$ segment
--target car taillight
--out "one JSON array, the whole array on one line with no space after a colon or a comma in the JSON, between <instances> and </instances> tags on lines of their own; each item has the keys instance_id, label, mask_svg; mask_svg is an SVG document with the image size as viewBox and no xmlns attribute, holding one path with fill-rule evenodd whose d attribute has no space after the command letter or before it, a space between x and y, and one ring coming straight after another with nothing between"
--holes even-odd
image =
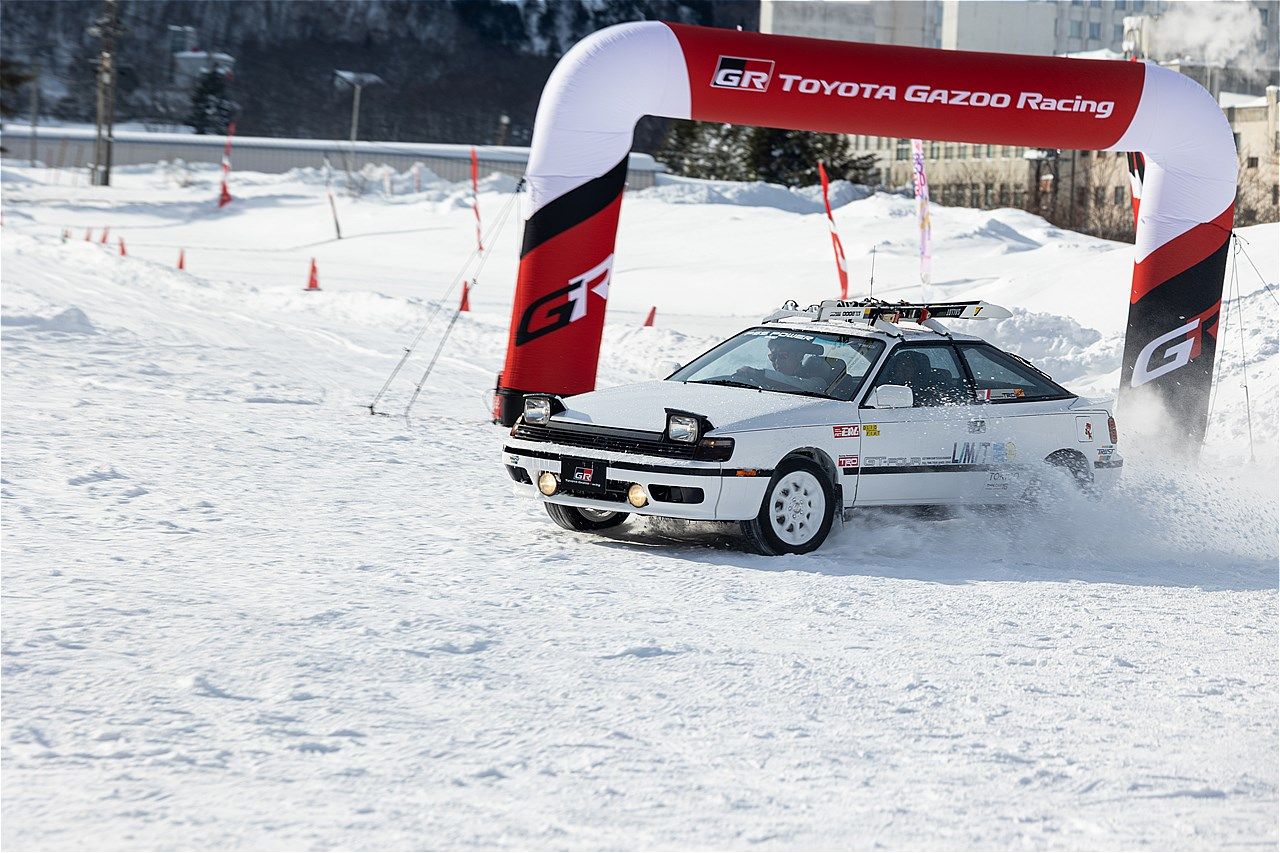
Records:
<instances>
[{"instance_id":1,"label":"car taillight","mask_svg":"<svg viewBox=\"0 0 1280 853\"><path fill-rule=\"evenodd\" d=\"M1116 422L1114 417L1108 417L1108 426L1110 442L1114 445L1118 443L1118 432Z\"/></svg>"}]
</instances>

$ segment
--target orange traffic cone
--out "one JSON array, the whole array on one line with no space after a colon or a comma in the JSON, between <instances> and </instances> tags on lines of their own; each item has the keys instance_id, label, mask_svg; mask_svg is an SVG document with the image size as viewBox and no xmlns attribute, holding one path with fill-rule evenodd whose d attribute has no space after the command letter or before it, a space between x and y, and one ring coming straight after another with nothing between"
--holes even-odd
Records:
<instances>
[{"instance_id":1,"label":"orange traffic cone","mask_svg":"<svg viewBox=\"0 0 1280 853\"><path fill-rule=\"evenodd\" d=\"M101 244L105 244L108 242L109 230L109 226L104 229L100 241Z\"/></svg>"},{"instance_id":2,"label":"orange traffic cone","mask_svg":"<svg viewBox=\"0 0 1280 853\"><path fill-rule=\"evenodd\" d=\"M176 266L178 270L185 270L185 249L180 249L180 250Z\"/></svg>"},{"instance_id":3,"label":"orange traffic cone","mask_svg":"<svg viewBox=\"0 0 1280 853\"><path fill-rule=\"evenodd\" d=\"M311 259L310 270L307 285L304 291L320 291L318 279L318 270L316 262L314 258Z\"/></svg>"},{"instance_id":4,"label":"orange traffic cone","mask_svg":"<svg viewBox=\"0 0 1280 853\"><path fill-rule=\"evenodd\" d=\"M461 299L459 309L460 312L470 312L469 295L469 283L464 280Z\"/></svg>"},{"instance_id":5,"label":"orange traffic cone","mask_svg":"<svg viewBox=\"0 0 1280 853\"><path fill-rule=\"evenodd\" d=\"M119 251L119 255L123 257L127 256L125 242L122 237L118 238Z\"/></svg>"},{"instance_id":6,"label":"orange traffic cone","mask_svg":"<svg viewBox=\"0 0 1280 853\"><path fill-rule=\"evenodd\" d=\"M656 315L656 306L652 306L643 324L644 327L653 327Z\"/></svg>"}]
</instances>

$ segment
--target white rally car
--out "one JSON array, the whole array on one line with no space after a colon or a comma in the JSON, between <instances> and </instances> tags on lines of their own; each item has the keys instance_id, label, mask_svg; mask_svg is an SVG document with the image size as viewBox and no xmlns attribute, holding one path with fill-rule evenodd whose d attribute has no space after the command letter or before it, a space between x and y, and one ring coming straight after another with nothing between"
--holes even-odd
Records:
<instances>
[{"instance_id":1,"label":"white rally car","mask_svg":"<svg viewBox=\"0 0 1280 853\"><path fill-rule=\"evenodd\" d=\"M1121 470L1115 422L1108 409L1074 395L1026 361L973 336L948 331L938 318L976 319L1009 317L1009 311L980 301L917 305L831 300L802 310L793 303L694 359L666 379L570 396L530 395L503 451L516 494L543 501L552 520L572 531L604 530L624 522L629 513L677 518L738 522L751 548L766 554L803 553L818 548L829 533L836 512L875 506L989 505L1021 501L1055 469L1091 491L1114 483Z\"/></svg>"}]
</instances>

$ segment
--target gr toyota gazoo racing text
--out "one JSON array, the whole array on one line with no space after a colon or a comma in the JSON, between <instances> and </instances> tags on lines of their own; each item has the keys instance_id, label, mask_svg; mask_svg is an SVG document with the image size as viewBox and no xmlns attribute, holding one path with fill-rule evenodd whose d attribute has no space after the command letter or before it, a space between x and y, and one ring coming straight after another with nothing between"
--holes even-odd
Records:
<instances>
[{"instance_id":1,"label":"gr toyota gazoo racing text","mask_svg":"<svg viewBox=\"0 0 1280 853\"><path fill-rule=\"evenodd\" d=\"M764 554L806 553L821 546L837 514L861 507L1009 504L1023 500L1057 470L1084 490L1097 491L1118 479L1122 464L1112 412L1068 391L1025 360L973 336L950 331L939 319L1008 318L1008 310L982 302L919 304L828 301L802 310L793 303L699 356L666 379L569 396L530 395L504 447L504 461L516 494L542 501L554 522L574 531L604 530L622 523L629 514L739 522L748 545Z\"/></svg>"}]
</instances>

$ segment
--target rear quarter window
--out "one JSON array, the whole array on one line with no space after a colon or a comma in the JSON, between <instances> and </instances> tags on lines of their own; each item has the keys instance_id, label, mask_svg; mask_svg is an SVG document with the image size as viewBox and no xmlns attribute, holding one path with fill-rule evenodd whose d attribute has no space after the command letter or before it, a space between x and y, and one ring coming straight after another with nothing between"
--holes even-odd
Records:
<instances>
[{"instance_id":1,"label":"rear quarter window","mask_svg":"<svg viewBox=\"0 0 1280 853\"><path fill-rule=\"evenodd\" d=\"M1015 358L988 345L961 344L959 348L974 381L978 396L996 402L1012 400L1055 399L1070 397L1071 393L1034 369Z\"/></svg>"}]
</instances>

